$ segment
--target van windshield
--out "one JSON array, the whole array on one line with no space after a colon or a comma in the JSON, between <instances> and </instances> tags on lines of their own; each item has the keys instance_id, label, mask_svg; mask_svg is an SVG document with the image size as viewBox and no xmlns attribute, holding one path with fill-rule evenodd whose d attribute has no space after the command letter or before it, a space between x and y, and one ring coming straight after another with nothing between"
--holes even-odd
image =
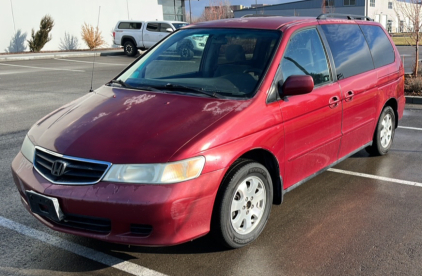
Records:
<instances>
[{"instance_id":1,"label":"van windshield","mask_svg":"<svg viewBox=\"0 0 422 276\"><path fill-rule=\"evenodd\" d=\"M185 29L174 33L143 56L120 76L117 80L128 87L149 90L157 90L170 93L193 94L200 96L210 95L225 98L236 98L243 99L253 97L259 84L267 69L276 49L281 36L281 31L238 29Z\"/></svg>"}]
</instances>

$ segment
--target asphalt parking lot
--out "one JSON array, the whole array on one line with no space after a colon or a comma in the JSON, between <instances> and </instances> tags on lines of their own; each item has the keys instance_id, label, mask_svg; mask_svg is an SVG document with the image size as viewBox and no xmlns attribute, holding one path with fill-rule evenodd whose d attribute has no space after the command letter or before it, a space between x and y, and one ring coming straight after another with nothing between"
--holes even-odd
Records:
<instances>
[{"instance_id":1,"label":"asphalt parking lot","mask_svg":"<svg viewBox=\"0 0 422 276\"><path fill-rule=\"evenodd\" d=\"M287 194L282 205L273 207L268 224L258 240L249 246L235 250L226 250L218 246L207 236L179 246L160 248L152 248L117 245L55 232L44 226L28 213L22 205L10 171L10 164L17 153L28 129L39 119L54 109L87 93L90 88L92 61L91 57L24 61L0 62L0 185L2 189L0 204L0 275L239 275L421 275L422 263L422 106L407 106L397 129L393 146L388 155L381 157L371 157L363 150L334 167ZM94 89L111 79L134 60L124 56L96 57L93 85Z\"/></svg>"}]
</instances>

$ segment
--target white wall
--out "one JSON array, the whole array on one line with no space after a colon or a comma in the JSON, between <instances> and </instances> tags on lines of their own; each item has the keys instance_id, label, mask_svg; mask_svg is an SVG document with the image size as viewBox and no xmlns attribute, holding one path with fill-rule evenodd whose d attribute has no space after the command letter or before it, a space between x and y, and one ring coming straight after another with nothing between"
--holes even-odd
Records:
<instances>
[{"instance_id":1,"label":"white wall","mask_svg":"<svg viewBox=\"0 0 422 276\"><path fill-rule=\"evenodd\" d=\"M11 6L12 1L16 30L20 29L27 34L27 39L30 38L32 27L35 31L39 30L40 21L43 16L48 14L54 19L55 25L52 30L52 40L45 45L42 51L55 50L59 50L60 39L64 37L65 32L78 37L80 49L87 49L87 47L81 38L81 27L85 22L94 26L97 26L99 6L101 6L100 13L99 28L102 32L102 36L107 43L106 47L111 47L112 41L111 32L118 20L126 19L141 20L163 20L163 14L162 6L157 4L157 0L10 0L0 0L0 25L3 29L0 33L0 53L5 52L5 48L9 46L10 40L14 33L14 29Z\"/></svg>"}]
</instances>

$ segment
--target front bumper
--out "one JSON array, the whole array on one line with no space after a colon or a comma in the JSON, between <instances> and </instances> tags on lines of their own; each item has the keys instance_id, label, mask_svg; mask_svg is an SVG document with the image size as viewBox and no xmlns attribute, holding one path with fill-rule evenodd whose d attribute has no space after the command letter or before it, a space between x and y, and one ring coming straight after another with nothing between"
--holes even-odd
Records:
<instances>
[{"instance_id":1,"label":"front bumper","mask_svg":"<svg viewBox=\"0 0 422 276\"><path fill-rule=\"evenodd\" d=\"M158 246L174 245L188 241L209 233L213 206L218 188L223 176L223 170L207 173L195 179L181 183L165 185L146 185L100 182L94 185L77 186L73 185L54 185L40 175L20 152L12 162L12 173L23 203L27 210L43 223L54 230L111 242L135 245ZM43 216L31 212L28 202L26 191L31 191L57 199L64 215L76 219L81 218L89 223L89 219L110 222L110 230L100 232L90 229L82 229L71 224L58 223ZM133 230L140 226L152 227L152 231L143 234Z\"/></svg>"}]
</instances>

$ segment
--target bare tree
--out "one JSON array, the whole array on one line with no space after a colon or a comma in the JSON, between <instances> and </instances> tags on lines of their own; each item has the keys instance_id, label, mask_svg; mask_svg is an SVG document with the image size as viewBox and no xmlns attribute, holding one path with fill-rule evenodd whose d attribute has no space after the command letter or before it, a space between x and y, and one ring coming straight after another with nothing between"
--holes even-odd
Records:
<instances>
[{"instance_id":1,"label":"bare tree","mask_svg":"<svg viewBox=\"0 0 422 276\"><path fill-rule=\"evenodd\" d=\"M323 14L328 13L333 13L335 12L334 1L335 0L322 0L321 9L321 10Z\"/></svg>"},{"instance_id":2,"label":"bare tree","mask_svg":"<svg viewBox=\"0 0 422 276\"><path fill-rule=\"evenodd\" d=\"M230 2L227 0L209 0L209 6L205 7L205 9L198 21L198 22L203 21L208 21L222 19L228 18L232 18L233 17L233 13L230 6Z\"/></svg>"},{"instance_id":3,"label":"bare tree","mask_svg":"<svg viewBox=\"0 0 422 276\"><path fill-rule=\"evenodd\" d=\"M399 19L404 21L405 27L410 33L410 39L415 42L415 48L416 54L414 66L413 71L414 76L417 77L418 71L419 50L418 48L421 37L422 25L422 6L420 0L412 0L400 1L396 0L394 3L394 9Z\"/></svg>"},{"instance_id":4,"label":"bare tree","mask_svg":"<svg viewBox=\"0 0 422 276\"><path fill-rule=\"evenodd\" d=\"M73 50L78 49L79 42L77 37L69 34L66 31L65 34L64 39L60 39L60 42L59 49L64 50Z\"/></svg>"},{"instance_id":5,"label":"bare tree","mask_svg":"<svg viewBox=\"0 0 422 276\"><path fill-rule=\"evenodd\" d=\"M27 34L26 32L24 33L23 34L19 28L11 38L9 46L5 49L5 52L9 53L18 52L24 52L26 49L25 42Z\"/></svg>"}]
</instances>

